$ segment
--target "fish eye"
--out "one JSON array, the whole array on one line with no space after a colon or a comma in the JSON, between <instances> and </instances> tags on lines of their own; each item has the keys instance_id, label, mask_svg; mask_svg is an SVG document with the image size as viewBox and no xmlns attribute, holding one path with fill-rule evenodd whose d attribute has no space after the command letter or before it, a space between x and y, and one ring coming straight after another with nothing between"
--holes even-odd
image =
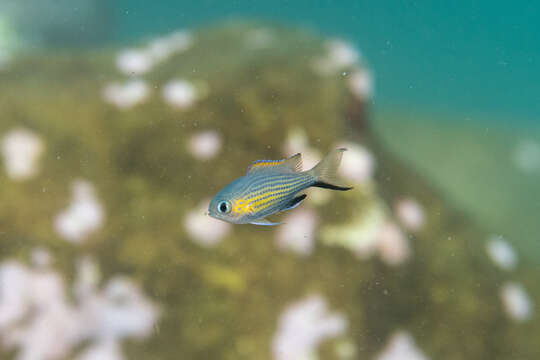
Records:
<instances>
[{"instance_id":1,"label":"fish eye","mask_svg":"<svg viewBox=\"0 0 540 360\"><path fill-rule=\"evenodd\" d=\"M217 209L218 207L218 211L223 214L230 212L231 208L230 203L227 201L223 201L219 203Z\"/></svg>"}]
</instances>

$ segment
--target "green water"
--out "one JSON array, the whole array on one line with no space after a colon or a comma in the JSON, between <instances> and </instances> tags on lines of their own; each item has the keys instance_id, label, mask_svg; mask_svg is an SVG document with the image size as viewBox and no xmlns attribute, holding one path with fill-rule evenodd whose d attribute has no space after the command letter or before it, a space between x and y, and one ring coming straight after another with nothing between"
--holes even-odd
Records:
<instances>
[{"instance_id":1,"label":"green water","mask_svg":"<svg viewBox=\"0 0 540 360\"><path fill-rule=\"evenodd\" d=\"M501 234L513 240L530 260L538 261L540 225L538 221L540 210L539 172L526 173L517 167L514 159L517 145L524 139L540 141L540 126L512 127L494 123L488 120L465 120L450 116L442 117L435 113L409 113L395 110L378 113L375 117L374 126L383 140L393 151L427 177L443 191L448 199L469 212L471 218L478 221L494 233Z\"/></svg>"}]
</instances>

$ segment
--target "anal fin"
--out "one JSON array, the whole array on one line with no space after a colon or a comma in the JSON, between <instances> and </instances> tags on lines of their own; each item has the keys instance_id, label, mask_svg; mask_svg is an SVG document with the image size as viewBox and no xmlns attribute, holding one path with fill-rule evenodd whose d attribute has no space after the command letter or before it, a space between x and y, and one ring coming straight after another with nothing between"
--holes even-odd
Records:
<instances>
[{"instance_id":1,"label":"anal fin","mask_svg":"<svg viewBox=\"0 0 540 360\"><path fill-rule=\"evenodd\" d=\"M300 204L307 196L306 194L302 194L292 199L290 203L284 208L280 211L285 211L293 209L300 205Z\"/></svg>"},{"instance_id":2,"label":"anal fin","mask_svg":"<svg viewBox=\"0 0 540 360\"><path fill-rule=\"evenodd\" d=\"M250 224L268 226L273 226L282 224L284 223L274 223L269 221L269 220L262 218L263 219L258 219L251 222L250 223Z\"/></svg>"}]
</instances>

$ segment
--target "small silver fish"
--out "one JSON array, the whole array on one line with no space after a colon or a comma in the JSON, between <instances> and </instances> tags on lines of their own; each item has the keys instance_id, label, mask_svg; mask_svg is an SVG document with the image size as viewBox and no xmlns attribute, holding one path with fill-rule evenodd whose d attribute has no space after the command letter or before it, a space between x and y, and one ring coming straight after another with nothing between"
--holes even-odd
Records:
<instances>
[{"instance_id":1,"label":"small silver fish","mask_svg":"<svg viewBox=\"0 0 540 360\"><path fill-rule=\"evenodd\" d=\"M344 191L352 189L339 181L336 175L343 153L347 149L341 148L332 151L312 169L307 171L302 171L302 162L300 153L283 160L258 160L248 168L247 174L230 183L213 198L209 206L208 214L217 219L237 224L276 225L281 224L268 221L266 217L275 213L292 209L296 207L306 198L306 194L297 195L308 187L318 187Z\"/></svg>"}]
</instances>

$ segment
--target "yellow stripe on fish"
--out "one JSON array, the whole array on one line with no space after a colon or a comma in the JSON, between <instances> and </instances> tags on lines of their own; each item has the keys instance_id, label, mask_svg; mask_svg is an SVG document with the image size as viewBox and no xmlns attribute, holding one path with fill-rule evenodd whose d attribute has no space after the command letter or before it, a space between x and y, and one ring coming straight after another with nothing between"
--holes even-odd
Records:
<instances>
[{"instance_id":1,"label":"yellow stripe on fish","mask_svg":"<svg viewBox=\"0 0 540 360\"><path fill-rule=\"evenodd\" d=\"M279 165L284 163L287 159L283 159L281 160L259 160L254 163L248 168L248 172L255 170L259 168L270 167Z\"/></svg>"},{"instance_id":2,"label":"yellow stripe on fish","mask_svg":"<svg viewBox=\"0 0 540 360\"><path fill-rule=\"evenodd\" d=\"M253 213L254 209L252 205L248 200L244 199L238 199L234 201L233 202L233 203L231 211L240 216Z\"/></svg>"}]
</instances>

